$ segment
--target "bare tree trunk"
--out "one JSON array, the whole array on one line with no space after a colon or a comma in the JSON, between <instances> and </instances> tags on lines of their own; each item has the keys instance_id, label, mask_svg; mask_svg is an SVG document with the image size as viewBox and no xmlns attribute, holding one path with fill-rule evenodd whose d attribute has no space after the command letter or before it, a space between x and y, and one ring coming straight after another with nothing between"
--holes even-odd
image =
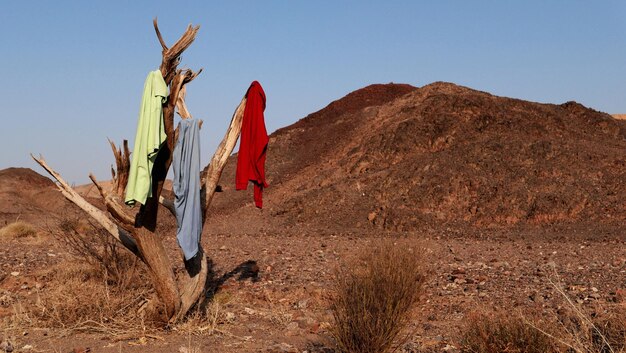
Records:
<instances>
[{"instance_id":1,"label":"bare tree trunk","mask_svg":"<svg viewBox=\"0 0 626 353\"><path fill-rule=\"evenodd\" d=\"M199 28L190 25L178 41L170 48L164 43L155 18L154 27L159 41L163 49L163 58L160 69L164 79L169 88L170 94L163 108L164 125L167 138L158 153L152 172L152 195L134 217L127 213L122 202L130 165L129 153L127 141L123 141L123 148L117 149L114 143L109 140L116 162L117 172L113 172L113 196L103 189L91 174L90 177L99 190L112 220L104 213L91 205L66 184L60 175L50 168L43 159L33 158L59 182L59 188L66 198L80 207L103 226L111 235L121 242L147 265L158 297L165 308L164 318L170 323L183 318L192 307L202 299L208 274L207 259L202 247L196 261L186 262L188 273L180 281L180 290L175 277L171 264L157 230L159 203L163 204L174 214L173 202L162 197L161 192L172 161L172 154L177 134L174 128L174 112L177 107L182 118L191 117L184 101L187 83L191 82L201 71L181 70L177 69L182 52L191 45ZM203 224L206 220L207 210L226 162L233 150L241 130L241 124L246 101L245 96L236 109L224 139L220 144L212 159L203 183Z\"/></svg>"},{"instance_id":2,"label":"bare tree trunk","mask_svg":"<svg viewBox=\"0 0 626 353\"><path fill-rule=\"evenodd\" d=\"M116 169L111 169L114 186L113 190L119 197L123 197L126 186L128 181L130 165L130 152L128 146L128 140L123 140L123 149L121 146L118 150L113 141L109 140L115 159L116 165Z\"/></svg>"},{"instance_id":3,"label":"bare tree trunk","mask_svg":"<svg viewBox=\"0 0 626 353\"><path fill-rule=\"evenodd\" d=\"M210 163L203 183L204 185L203 190L204 196L203 220L205 223L208 212L208 209L211 202L223 170L229 157L233 150L240 135L241 131L243 117L243 113L245 109L246 101L246 97L244 97L236 109L231 120L229 127L222 141L218 147Z\"/></svg>"}]
</instances>

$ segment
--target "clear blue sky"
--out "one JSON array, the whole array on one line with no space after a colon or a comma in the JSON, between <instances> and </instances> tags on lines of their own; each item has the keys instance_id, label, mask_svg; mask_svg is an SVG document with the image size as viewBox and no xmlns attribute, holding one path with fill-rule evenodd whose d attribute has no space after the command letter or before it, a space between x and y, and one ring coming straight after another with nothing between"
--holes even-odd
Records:
<instances>
[{"instance_id":1,"label":"clear blue sky","mask_svg":"<svg viewBox=\"0 0 626 353\"><path fill-rule=\"evenodd\" d=\"M174 43L189 23L202 25L196 40L183 56L183 65L195 69L203 67L205 71L188 86L188 105L193 115L206 120L202 130L203 163L207 163L221 139L235 107L251 81L260 80L268 96L266 119L269 132L284 127L354 90L373 83L400 82L420 86L436 81L448 81L499 95L552 103L574 100L592 108L610 113L626 113L626 1L525 0L513 1L340 1L62 1L3 1L0 12L0 99L2 127L0 131L0 169L12 166L29 167L44 173L28 156L29 152L39 153L70 182L86 183L89 171L102 179L109 178L109 167L113 161L106 138L133 140L145 74L160 65L160 48L151 23L156 15L167 44Z\"/></svg>"}]
</instances>

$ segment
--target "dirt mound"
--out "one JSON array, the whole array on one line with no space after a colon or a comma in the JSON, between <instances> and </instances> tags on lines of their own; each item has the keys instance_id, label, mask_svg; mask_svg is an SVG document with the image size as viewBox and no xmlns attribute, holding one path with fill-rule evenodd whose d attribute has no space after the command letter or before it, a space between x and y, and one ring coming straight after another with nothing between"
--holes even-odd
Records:
<instances>
[{"instance_id":1,"label":"dirt mound","mask_svg":"<svg viewBox=\"0 0 626 353\"><path fill-rule=\"evenodd\" d=\"M0 171L0 226L16 221L18 219L37 225L42 226L51 221L49 218L63 214L69 210L73 211L77 208L65 199L51 180L28 168L7 168Z\"/></svg>"},{"instance_id":2,"label":"dirt mound","mask_svg":"<svg viewBox=\"0 0 626 353\"><path fill-rule=\"evenodd\" d=\"M234 161L230 162L222 177L224 192L216 197L212 211L221 217L211 225L219 231L221 224L236 222L243 232L307 225L306 229L322 228L331 232L382 228L392 230L410 231L429 225L452 225L486 227L497 227L521 224L549 224L585 221L614 223L626 219L626 122L573 102L558 105L537 103L497 96L448 83L437 82L420 88L394 84L369 86L354 92L290 126L277 131L271 136L267 162L270 187L266 192L266 207L261 213L252 206L250 193L234 193Z\"/></svg>"}]
</instances>

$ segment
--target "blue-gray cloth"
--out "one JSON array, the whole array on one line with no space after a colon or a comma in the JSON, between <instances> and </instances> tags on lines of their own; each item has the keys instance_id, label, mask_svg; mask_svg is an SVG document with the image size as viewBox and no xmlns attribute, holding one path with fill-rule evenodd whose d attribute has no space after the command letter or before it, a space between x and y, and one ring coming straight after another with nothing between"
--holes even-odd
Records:
<instances>
[{"instance_id":1,"label":"blue-gray cloth","mask_svg":"<svg viewBox=\"0 0 626 353\"><path fill-rule=\"evenodd\" d=\"M193 258L198 252L202 229L201 199L200 192L201 187L200 180L200 157L199 124L198 119L182 119L178 126L179 132L173 156L173 164L174 176L173 187L175 195L175 206L177 222L177 239L187 261Z\"/></svg>"}]
</instances>

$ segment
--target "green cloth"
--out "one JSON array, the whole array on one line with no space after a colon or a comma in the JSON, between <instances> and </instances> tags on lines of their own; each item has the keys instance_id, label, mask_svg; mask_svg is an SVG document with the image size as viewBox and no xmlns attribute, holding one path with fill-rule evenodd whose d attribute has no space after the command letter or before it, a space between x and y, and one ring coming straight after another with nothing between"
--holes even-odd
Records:
<instances>
[{"instance_id":1,"label":"green cloth","mask_svg":"<svg viewBox=\"0 0 626 353\"><path fill-rule=\"evenodd\" d=\"M166 135L164 130L162 104L167 100L167 86L159 70L149 72L145 82L133 152L131 156L131 163L126 191L125 203L129 205L134 205L135 201L145 205L147 198L152 196L151 178L152 168L161 144L166 140Z\"/></svg>"}]
</instances>

